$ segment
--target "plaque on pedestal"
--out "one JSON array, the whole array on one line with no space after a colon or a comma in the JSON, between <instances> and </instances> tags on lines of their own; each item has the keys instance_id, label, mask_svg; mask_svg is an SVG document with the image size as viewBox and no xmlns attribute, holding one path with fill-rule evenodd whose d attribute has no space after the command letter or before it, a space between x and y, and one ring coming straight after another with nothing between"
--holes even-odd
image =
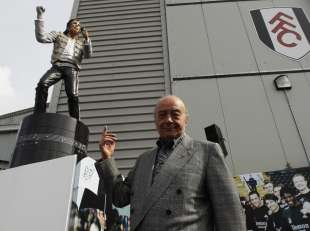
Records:
<instances>
[{"instance_id":1,"label":"plaque on pedestal","mask_svg":"<svg viewBox=\"0 0 310 231\"><path fill-rule=\"evenodd\" d=\"M88 127L81 122L71 117L64 115L52 113L35 113L24 118L18 133L16 145L10 165L10 167L14 167L31 163L48 160L69 155L76 154L78 155L78 160L86 156L89 132Z\"/></svg>"}]
</instances>

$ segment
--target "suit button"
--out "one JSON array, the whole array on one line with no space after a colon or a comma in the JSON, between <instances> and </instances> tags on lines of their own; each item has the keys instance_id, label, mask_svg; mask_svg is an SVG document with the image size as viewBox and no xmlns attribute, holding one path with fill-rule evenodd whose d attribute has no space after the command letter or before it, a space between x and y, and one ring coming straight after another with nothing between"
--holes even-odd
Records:
<instances>
[{"instance_id":1,"label":"suit button","mask_svg":"<svg viewBox=\"0 0 310 231\"><path fill-rule=\"evenodd\" d=\"M130 192L130 196L133 196L134 194L134 192Z\"/></svg>"},{"instance_id":2,"label":"suit button","mask_svg":"<svg viewBox=\"0 0 310 231\"><path fill-rule=\"evenodd\" d=\"M166 212L167 215L171 215L172 211L169 209L167 209Z\"/></svg>"},{"instance_id":3,"label":"suit button","mask_svg":"<svg viewBox=\"0 0 310 231\"><path fill-rule=\"evenodd\" d=\"M176 192L176 194L180 195L181 193L182 195L182 190L181 189L177 189Z\"/></svg>"}]
</instances>

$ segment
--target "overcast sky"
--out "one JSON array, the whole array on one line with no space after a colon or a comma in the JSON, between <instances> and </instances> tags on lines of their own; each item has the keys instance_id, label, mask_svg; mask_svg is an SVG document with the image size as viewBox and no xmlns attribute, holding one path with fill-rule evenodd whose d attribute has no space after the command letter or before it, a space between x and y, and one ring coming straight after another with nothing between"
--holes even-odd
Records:
<instances>
[{"instance_id":1,"label":"overcast sky","mask_svg":"<svg viewBox=\"0 0 310 231\"><path fill-rule=\"evenodd\" d=\"M8 0L10 1L1 0L0 5L0 96L0 115L27 108L32 107L34 103L35 89L36 85L40 78L50 67L50 58L52 50L52 44L43 44L39 43L35 40L34 29L34 20L36 16L35 6L40 5L45 6L46 31L52 30L63 31L67 22L71 15L72 7L74 0Z\"/></svg>"}]
</instances>

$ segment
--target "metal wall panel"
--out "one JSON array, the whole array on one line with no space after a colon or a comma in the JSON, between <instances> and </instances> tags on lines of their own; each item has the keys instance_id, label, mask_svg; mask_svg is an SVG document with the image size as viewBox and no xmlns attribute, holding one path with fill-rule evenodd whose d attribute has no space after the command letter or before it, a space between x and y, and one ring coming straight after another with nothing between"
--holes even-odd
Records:
<instances>
[{"instance_id":1,"label":"metal wall panel","mask_svg":"<svg viewBox=\"0 0 310 231\"><path fill-rule=\"evenodd\" d=\"M193 80L179 82L184 85L182 92L180 87L176 87L175 91L183 98L187 99L187 104L191 110L190 113L195 116L194 124L189 124L189 132L193 129L203 129L197 126L197 121L204 126L214 123L218 123L224 135L227 129L226 137L229 141L230 157L232 159L234 174L257 171L280 169L287 167L283 157L283 150L275 124L273 116L268 103L262 81L259 76L247 76L249 77L218 78L218 86L215 85L215 79L196 80L196 85L195 94L201 98L207 99L207 107L200 106L192 106L193 102L203 101L196 98L188 98L187 87ZM203 86L208 86L208 90L197 87L198 85ZM193 132L195 138L202 138L198 136L196 137L197 132Z\"/></svg>"},{"instance_id":2,"label":"metal wall panel","mask_svg":"<svg viewBox=\"0 0 310 231\"><path fill-rule=\"evenodd\" d=\"M34 111L32 110L34 109L30 108L28 109L27 109L11 113L0 116L0 129L2 125L3 126L7 126L11 125L15 126L20 124L21 120L26 116L31 114Z\"/></svg>"},{"instance_id":3,"label":"metal wall panel","mask_svg":"<svg viewBox=\"0 0 310 231\"><path fill-rule=\"evenodd\" d=\"M310 160L310 109L308 104L310 97L310 90L309 73L292 74L293 73L288 75L292 83L292 90L287 92L288 98L289 103L290 103L295 120L300 133L301 139L303 143L309 159ZM310 166L310 161L309 163Z\"/></svg>"},{"instance_id":4,"label":"metal wall panel","mask_svg":"<svg viewBox=\"0 0 310 231\"><path fill-rule=\"evenodd\" d=\"M191 4L208 3L215 3L219 2L217 3L224 2L234 2L237 0L166 0L166 4L173 5L178 5L185 4L183 5L187 4L187 5Z\"/></svg>"},{"instance_id":5,"label":"metal wall panel","mask_svg":"<svg viewBox=\"0 0 310 231\"><path fill-rule=\"evenodd\" d=\"M288 166L295 167L309 166L310 110L305 104L310 98L310 93L309 54L299 61L293 60L272 50L260 41L250 14L251 10L275 7L302 7L309 19L310 11L309 0L287 0L209 1L205 0L200 2L188 1L180 3L173 0L166 1L168 25L170 18L174 19L176 15L186 15L186 9L195 8L197 13L200 6L204 9L203 14L195 23L199 25L199 20L204 20L205 28L190 36L199 36L206 31L206 40L196 44L195 49L209 47L213 65L213 73L207 72L197 75L197 70L191 70L193 62L201 63L201 55L193 55L190 61L185 60L181 53L174 55L174 48L169 42L173 41L172 45L179 43L178 33L188 33L188 29L181 32L182 28L174 25L183 24L181 17L173 21L173 26L168 26L169 51L173 85L172 92L185 100L189 109L191 118L188 130L196 139L205 139L203 128L213 123L217 123L221 128L227 141L227 147L231 153L229 161L235 174L258 171L282 169ZM292 82L293 88L287 92L287 99L284 93L276 90L273 81L280 74L287 74ZM187 71L185 76L173 75L176 68ZM182 60L179 64L173 60Z\"/></svg>"},{"instance_id":6,"label":"metal wall panel","mask_svg":"<svg viewBox=\"0 0 310 231\"><path fill-rule=\"evenodd\" d=\"M199 3L202 1L200 0L166 0L166 4L192 4Z\"/></svg>"},{"instance_id":7,"label":"metal wall panel","mask_svg":"<svg viewBox=\"0 0 310 231\"><path fill-rule=\"evenodd\" d=\"M10 161L11 159L12 154L14 150L16 142L16 131L11 132L1 133L0 134L0 145L1 149L0 156L0 161Z\"/></svg>"},{"instance_id":8,"label":"metal wall panel","mask_svg":"<svg viewBox=\"0 0 310 231\"><path fill-rule=\"evenodd\" d=\"M31 108L27 108L29 109L26 109L11 113L3 115L0 116L0 169L8 167L8 161L10 161L13 152L15 147L16 141L17 132L19 128L21 122L24 117L27 116L32 113L33 109Z\"/></svg>"},{"instance_id":9,"label":"metal wall panel","mask_svg":"<svg viewBox=\"0 0 310 231\"><path fill-rule=\"evenodd\" d=\"M125 67L127 66L115 68L112 67L108 69L100 69L102 68L94 69L84 69L81 74L80 77L87 76L91 76L96 75L96 76L100 75L104 77L105 75L114 76L112 75L125 74L129 73L127 74L129 75L133 72L147 72L152 71L156 72L159 71L163 71L163 65L159 64L154 64L150 65L140 65L129 67Z\"/></svg>"},{"instance_id":10,"label":"metal wall panel","mask_svg":"<svg viewBox=\"0 0 310 231\"><path fill-rule=\"evenodd\" d=\"M287 160L291 167L303 167L308 165L306 154L296 126L295 115L291 113L290 108L290 104L303 104L299 106L303 106L304 101L298 101L292 102L286 100L285 91L277 91L275 86L273 82L277 75L264 75L263 80L267 95L275 121L275 125L277 130L278 130L280 139L283 146L283 158ZM295 78L300 79L306 79L303 73L298 74L288 74L289 77L293 83L293 89L286 93L290 96L293 92L300 91L299 87L295 83ZM309 137L310 130L304 130L307 132ZM307 117L308 123L310 123L310 117ZM307 90L310 90L309 85Z\"/></svg>"},{"instance_id":11,"label":"metal wall panel","mask_svg":"<svg viewBox=\"0 0 310 231\"><path fill-rule=\"evenodd\" d=\"M209 36L211 49L213 56L216 74L224 75L223 74L249 73L257 72L257 66L255 62L248 37L241 18L237 3L223 3L219 4L204 4L203 7L205 14L205 19ZM199 45L204 47L204 44Z\"/></svg>"},{"instance_id":12,"label":"metal wall panel","mask_svg":"<svg viewBox=\"0 0 310 231\"><path fill-rule=\"evenodd\" d=\"M108 111L104 109L100 110L98 109L94 111L88 110L83 114L86 117L99 117L103 115L108 116L128 115L131 115L141 113L152 113L154 110L153 106L147 105L149 106L138 106L127 108L125 111L124 108L110 108Z\"/></svg>"},{"instance_id":13,"label":"metal wall panel","mask_svg":"<svg viewBox=\"0 0 310 231\"><path fill-rule=\"evenodd\" d=\"M116 116L112 116L106 117L104 116L101 118L95 117L85 118L85 123L89 125L98 124L99 120L100 121L103 123L109 123L113 124L118 123L133 123L138 121L141 122L146 122L153 121L153 117L154 117L152 113L148 113L150 114L140 114L132 115Z\"/></svg>"},{"instance_id":14,"label":"metal wall panel","mask_svg":"<svg viewBox=\"0 0 310 231\"><path fill-rule=\"evenodd\" d=\"M92 82L91 79L87 79L87 81L81 81L81 89L92 89L100 87L113 88L113 89L108 90L111 92L112 90L113 92L117 91L117 89L124 87L131 87L135 86L139 87L142 86L146 86L149 84L155 85L164 83L163 79L159 76L154 76L156 77L140 78L116 79L115 81L114 79L108 80L104 80L100 82L99 81L99 80L95 83Z\"/></svg>"},{"instance_id":15,"label":"metal wall panel","mask_svg":"<svg viewBox=\"0 0 310 231\"><path fill-rule=\"evenodd\" d=\"M310 7L307 0L299 0L295 1L287 0L283 1L259 0L255 1L221 1L211 1L198 4L170 4L166 6L167 10L167 17L169 46L170 66L173 78L182 77L191 77L217 75L254 73L261 72L288 71L298 71L304 69L309 69L310 64L309 60L310 54L307 54L301 61L296 61L275 52L265 45L259 38L250 14L251 10L274 7L301 7L309 17L310 13ZM203 13L201 13L201 8L203 8ZM193 12L195 12L195 16L192 16ZM205 63L205 68L201 67ZM188 25L192 26L187 29Z\"/></svg>"},{"instance_id":16,"label":"metal wall panel","mask_svg":"<svg viewBox=\"0 0 310 231\"><path fill-rule=\"evenodd\" d=\"M155 98L141 99L135 99L129 100L123 101L125 100L113 101L107 100L105 101L101 100L97 102L84 102L86 103L81 102L80 105L80 109L83 113L84 110L93 110L112 109L121 108L125 110L129 107L127 106L130 105L130 107L134 107L138 106L141 107L146 106L155 105L158 99L158 97L153 97ZM63 112L67 111L67 104L59 104L58 107L58 112ZM104 96L103 99L105 98Z\"/></svg>"},{"instance_id":17,"label":"metal wall panel","mask_svg":"<svg viewBox=\"0 0 310 231\"><path fill-rule=\"evenodd\" d=\"M107 98L103 101L112 101L128 99L135 99L151 97L159 97L165 93L161 91L150 92L152 91L146 91L148 92L135 93L134 95L130 93L109 94L105 94L105 98ZM80 98L80 102L82 103L93 102L97 102L102 100L102 93L101 95L97 95L81 96ZM59 104L63 104L67 103L67 98L65 97L61 97L59 103Z\"/></svg>"},{"instance_id":18,"label":"metal wall panel","mask_svg":"<svg viewBox=\"0 0 310 231\"><path fill-rule=\"evenodd\" d=\"M154 145L157 136L153 122L153 108L158 99L167 93L166 86L171 84L166 81L164 67L163 50L161 0L125 0L119 1L113 0L97 1L79 0L76 16L81 19L81 24L89 30L92 39L94 54L92 58L83 60L82 69L80 75L79 96L81 115L81 120L90 128L90 138L88 150L91 157L99 158L98 142L103 126L106 125L120 137L115 154L123 172L127 172L132 166L137 156ZM51 99L57 103L57 113L67 114L67 99L63 85L59 89L60 95Z\"/></svg>"},{"instance_id":19,"label":"metal wall panel","mask_svg":"<svg viewBox=\"0 0 310 231\"><path fill-rule=\"evenodd\" d=\"M127 123L120 123L122 122L114 123L110 123L109 128L117 133L122 133L131 132L140 131L140 132L144 130L147 131L156 129L153 121L147 121L141 122L143 121L137 121L139 122ZM94 134L98 134L100 135L102 131L102 123L99 123L95 124L89 125L89 128L92 129L93 133Z\"/></svg>"},{"instance_id":20,"label":"metal wall panel","mask_svg":"<svg viewBox=\"0 0 310 231\"><path fill-rule=\"evenodd\" d=\"M190 120L188 132L198 139L204 139L204 135L203 128L213 123L218 124L222 130L224 138L228 139L227 148L231 151L230 156L233 170L235 174L249 172L281 169L285 168L287 163L293 168L308 166L309 162L310 112L309 107L305 106L306 99L310 99L310 73L292 73L287 75L292 82L292 89L287 92L287 100L284 91L276 91L273 81L278 75L252 76L228 78L177 81L174 85L173 91L184 99L188 107L190 115ZM195 91L188 91L189 87L195 89Z\"/></svg>"},{"instance_id":21,"label":"metal wall panel","mask_svg":"<svg viewBox=\"0 0 310 231\"><path fill-rule=\"evenodd\" d=\"M218 87L218 79L209 79L207 80L198 80L176 81L173 86L173 93L181 97L186 105L189 113L189 122L186 131L189 135L196 139L201 140L206 140L206 136L203 128L213 124L217 124L221 128L222 134L226 141L230 140L228 138L225 122L220 94ZM229 164L231 169L235 172L234 166L232 162L232 155L230 154L226 159ZM230 152L230 144L227 142L226 145L228 152ZM189 90L194 89L196 90Z\"/></svg>"},{"instance_id":22,"label":"metal wall panel","mask_svg":"<svg viewBox=\"0 0 310 231\"><path fill-rule=\"evenodd\" d=\"M210 49L208 43L208 37L203 18L204 18L203 11L200 5L188 5L184 6L170 6L166 8L167 22L168 38L170 65L171 76L174 78L183 77L201 76L208 75L213 75L214 73Z\"/></svg>"}]
</instances>

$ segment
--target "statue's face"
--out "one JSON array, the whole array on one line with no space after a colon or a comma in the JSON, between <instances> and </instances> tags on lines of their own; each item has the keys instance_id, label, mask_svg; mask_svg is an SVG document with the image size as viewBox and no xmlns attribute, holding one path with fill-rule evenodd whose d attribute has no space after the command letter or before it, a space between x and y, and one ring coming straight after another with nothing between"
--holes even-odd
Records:
<instances>
[{"instance_id":1,"label":"statue's face","mask_svg":"<svg viewBox=\"0 0 310 231\"><path fill-rule=\"evenodd\" d=\"M80 22L77 20L73 20L70 24L68 29L70 34L70 35L75 36L79 34L81 29Z\"/></svg>"}]
</instances>

